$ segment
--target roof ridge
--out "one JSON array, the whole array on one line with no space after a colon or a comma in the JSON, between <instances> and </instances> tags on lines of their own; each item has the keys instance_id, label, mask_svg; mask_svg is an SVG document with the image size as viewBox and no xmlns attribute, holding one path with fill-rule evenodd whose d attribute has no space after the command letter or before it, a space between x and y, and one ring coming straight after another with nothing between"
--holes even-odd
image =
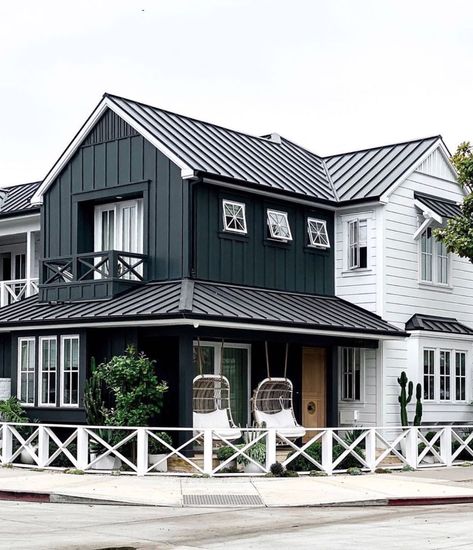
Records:
<instances>
[{"instance_id":1,"label":"roof ridge","mask_svg":"<svg viewBox=\"0 0 473 550\"><path fill-rule=\"evenodd\" d=\"M324 161L331 158L343 156L353 154L371 151L376 149L380 149L392 147L402 145L406 145L417 142L419 143L430 140L435 139L440 139L443 143L443 138L441 134L414 139L398 142L376 146L369 147L355 150L328 155L322 157Z\"/></svg>"},{"instance_id":2,"label":"roof ridge","mask_svg":"<svg viewBox=\"0 0 473 550\"><path fill-rule=\"evenodd\" d=\"M102 97L116 98L143 106L168 114L190 120L194 122L201 123L217 128L259 140L264 143L269 143L275 145L280 145L280 144L265 137L234 129L218 124L201 119L175 112L168 109L164 109L153 105L115 94L112 94L105 92Z\"/></svg>"}]
</instances>

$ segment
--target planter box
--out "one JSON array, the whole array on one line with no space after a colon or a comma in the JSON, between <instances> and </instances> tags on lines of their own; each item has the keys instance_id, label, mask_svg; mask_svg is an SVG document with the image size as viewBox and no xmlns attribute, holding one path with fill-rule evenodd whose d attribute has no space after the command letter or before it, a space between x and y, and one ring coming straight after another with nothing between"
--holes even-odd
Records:
<instances>
[{"instance_id":1,"label":"planter box","mask_svg":"<svg viewBox=\"0 0 473 550\"><path fill-rule=\"evenodd\" d=\"M161 460L167 456L166 454L148 454L148 464L150 467L157 462L161 461ZM168 471L167 463L167 459L166 459L161 462L155 466L153 467L151 471L166 472Z\"/></svg>"},{"instance_id":2,"label":"planter box","mask_svg":"<svg viewBox=\"0 0 473 550\"><path fill-rule=\"evenodd\" d=\"M116 470L120 469L122 465L122 461L117 457L108 455L98 459L89 469L96 470ZM96 459L97 455L96 453L90 453L90 463Z\"/></svg>"},{"instance_id":3,"label":"planter box","mask_svg":"<svg viewBox=\"0 0 473 550\"><path fill-rule=\"evenodd\" d=\"M255 464L252 462L250 462L244 466L244 472L247 473L251 473L260 474L265 473L264 471Z\"/></svg>"}]
</instances>

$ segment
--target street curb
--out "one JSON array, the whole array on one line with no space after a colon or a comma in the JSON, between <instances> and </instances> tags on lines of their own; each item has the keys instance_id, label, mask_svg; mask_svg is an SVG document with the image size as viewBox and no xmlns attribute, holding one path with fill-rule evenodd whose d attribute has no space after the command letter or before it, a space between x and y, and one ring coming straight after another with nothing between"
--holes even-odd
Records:
<instances>
[{"instance_id":1,"label":"street curb","mask_svg":"<svg viewBox=\"0 0 473 550\"><path fill-rule=\"evenodd\" d=\"M136 506L136 504L119 501L100 499L70 495L41 492L29 492L9 490L0 490L0 501L28 502L35 503L81 504L92 505L132 505Z\"/></svg>"},{"instance_id":2,"label":"street curb","mask_svg":"<svg viewBox=\"0 0 473 550\"><path fill-rule=\"evenodd\" d=\"M440 496L438 497L412 497L390 498L387 499L387 506L415 506L436 505L459 504L473 503L473 496Z\"/></svg>"}]
</instances>

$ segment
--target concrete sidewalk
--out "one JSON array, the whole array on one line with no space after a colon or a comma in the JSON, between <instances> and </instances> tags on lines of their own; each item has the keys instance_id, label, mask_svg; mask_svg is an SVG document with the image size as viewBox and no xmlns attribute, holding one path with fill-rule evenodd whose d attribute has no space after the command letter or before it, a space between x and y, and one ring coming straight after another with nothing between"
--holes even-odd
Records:
<instances>
[{"instance_id":1,"label":"concrete sidewalk","mask_svg":"<svg viewBox=\"0 0 473 550\"><path fill-rule=\"evenodd\" d=\"M365 474L360 476L338 475L327 477L271 478L267 477L223 478L157 477L144 477L91 474L76 475L59 472L29 470L22 468L0 468L0 500L35 500L41 502L62 502L107 503L177 507L206 505L239 506L257 505L267 507L396 504L423 504L447 502L473 502L473 467L457 467L408 472L397 472L390 474Z\"/></svg>"}]
</instances>

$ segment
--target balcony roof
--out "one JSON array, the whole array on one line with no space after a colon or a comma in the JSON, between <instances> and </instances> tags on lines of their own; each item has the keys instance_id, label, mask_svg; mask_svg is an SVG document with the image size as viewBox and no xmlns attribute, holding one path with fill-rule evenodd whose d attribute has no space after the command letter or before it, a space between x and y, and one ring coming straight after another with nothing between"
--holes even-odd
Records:
<instances>
[{"instance_id":1,"label":"balcony roof","mask_svg":"<svg viewBox=\"0 0 473 550\"><path fill-rule=\"evenodd\" d=\"M26 327L67 326L102 326L127 325L140 326L159 325L163 326L196 325L284 332L296 332L336 336L378 339L382 337L398 338L405 337L406 333L387 323L380 317L338 297L305 294L184 279L175 281L150 283L110 300L56 304L40 303L36 296L0 309L0 331L22 330Z\"/></svg>"}]
</instances>

